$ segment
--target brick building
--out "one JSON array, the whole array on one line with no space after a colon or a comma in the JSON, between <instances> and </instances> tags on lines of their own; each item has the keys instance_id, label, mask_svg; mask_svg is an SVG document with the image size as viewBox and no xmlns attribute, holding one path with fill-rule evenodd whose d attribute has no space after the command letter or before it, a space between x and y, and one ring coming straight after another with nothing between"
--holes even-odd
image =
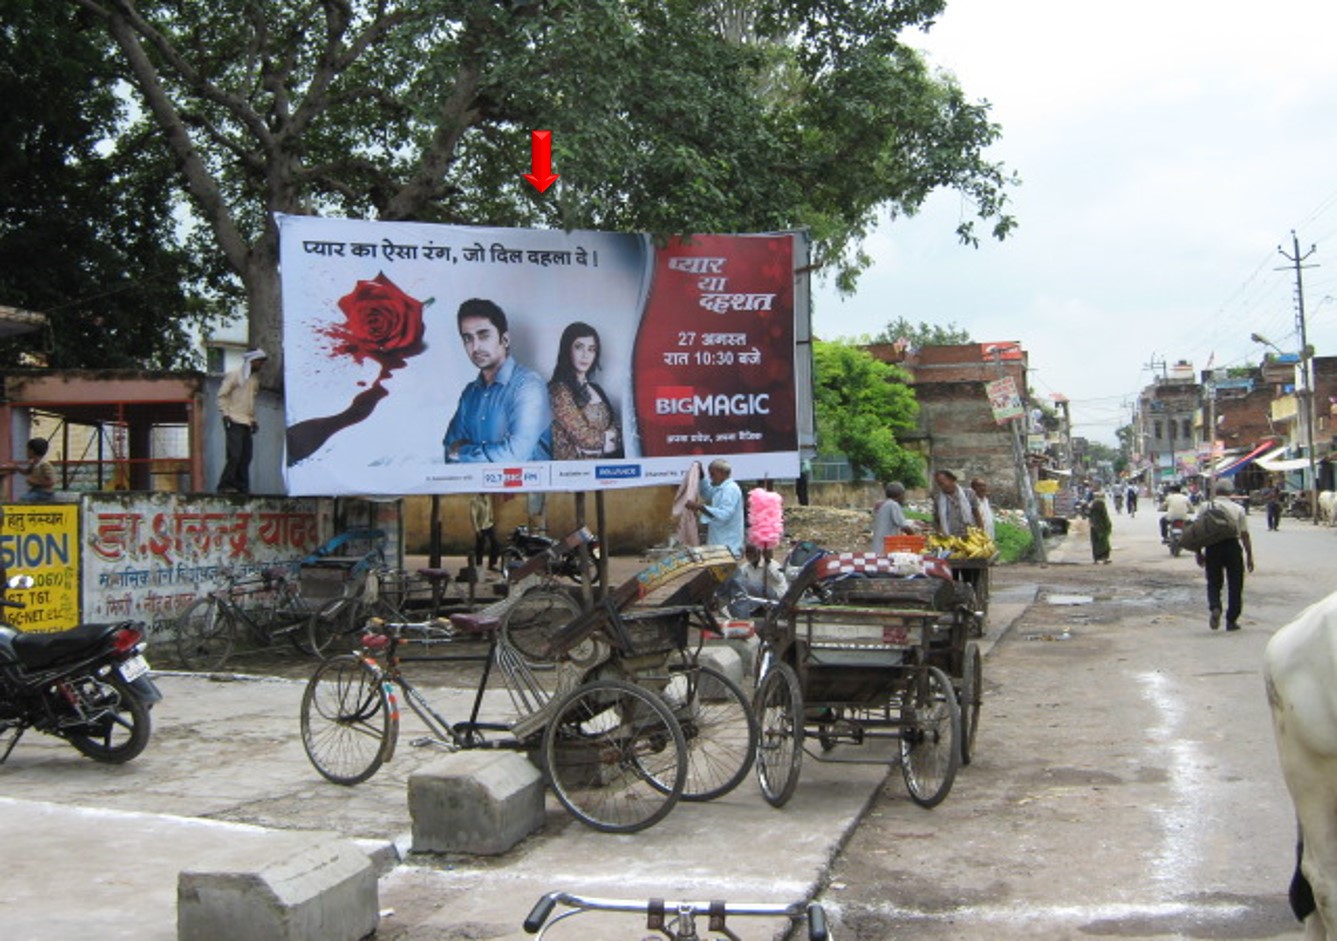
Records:
<instances>
[{"instance_id":1,"label":"brick building","mask_svg":"<svg viewBox=\"0 0 1337 941\"><path fill-rule=\"evenodd\" d=\"M995 421L986 389L987 384L1005 375L1012 378L1024 402L1028 357L1018 342L995 342L905 349L895 344L874 344L867 348L875 358L907 368L920 406L917 446L927 459L929 470L949 469L965 481L977 476L988 481L998 506L1019 507L1024 503L1017 487L1011 427Z\"/></svg>"}]
</instances>

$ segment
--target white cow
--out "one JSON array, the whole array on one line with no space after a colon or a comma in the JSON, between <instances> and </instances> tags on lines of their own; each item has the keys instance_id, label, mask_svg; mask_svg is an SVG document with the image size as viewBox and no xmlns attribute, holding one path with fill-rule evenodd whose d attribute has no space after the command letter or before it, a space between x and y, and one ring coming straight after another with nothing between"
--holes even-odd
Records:
<instances>
[{"instance_id":1,"label":"white cow","mask_svg":"<svg viewBox=\"0 0 1337 941\"><path fill-rule=\"evenodd\" d=\"M1305 921L1305 941L1337 941L1337 592L1306 609L1271 638L1264 653L1265 680L1283 776L1297 812L1302 847L1299 866L1290 894L1297 916ZM1306 902L1311 888L1313 902Z\"/></svg>"},{"instance_id":2,"label":"white cow","mask_svg":"<svg viewBox=\"0 0 1337 941\"><path fill-rule=\"evenodd\" d=\"M1321 491L1318 495L1318 518L1328 525L1334 525L1337 521L1337 491Z\"/></svg>"}]
</instances>

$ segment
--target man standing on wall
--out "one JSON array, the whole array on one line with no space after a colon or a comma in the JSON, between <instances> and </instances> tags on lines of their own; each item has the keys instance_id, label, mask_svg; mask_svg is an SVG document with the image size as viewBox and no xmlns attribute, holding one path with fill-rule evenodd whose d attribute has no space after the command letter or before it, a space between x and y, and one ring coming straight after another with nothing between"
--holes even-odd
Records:
<instances>
[{"instance_id":1,"label":"man standing on wall","mask_svg":"<svg viewBox=\"0 0 1337 941\"><path fill-rule=\"evenodd\" d=\"M253 453L253 435L258 429L255 411L255 401L259 385L259 372L268 358L262 349L254 349L243 354L241 366L225 374L217 394L217 402L225 430L225 464L217 486L218 493L250 493L249 467Z\"/></svg>"}]
</instances>

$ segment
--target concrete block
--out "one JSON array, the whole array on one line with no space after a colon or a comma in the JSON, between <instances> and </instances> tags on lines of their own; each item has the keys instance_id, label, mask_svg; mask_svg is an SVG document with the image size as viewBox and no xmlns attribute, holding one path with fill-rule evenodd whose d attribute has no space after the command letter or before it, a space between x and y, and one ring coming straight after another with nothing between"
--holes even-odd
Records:
<instances>
[{"instance_id":1,"label":"concrete block","mask_svg":"<svg viewBox=\"0 0 1337 941\"><path fill-rule=\"evenodd\" d=\"M177 899L177 934L179 941L220 941L243 938L253 941L357 941L375 931L379 919L377 879L371 860L351 842L335 837L317 837L310 841L271 841L258 844L249 854L250 860L231 860L227 867L206 871L183 870L179 873Z\"/></svg>"},{"instance_id":2,"label":"concrete block","mask_svg":"<svg viewBox=\"0 0 1337 941\"><path fill-rule=\"evenodd\" d=\"M748 643L757 644L755 637L747 640L734 640L726 639L709 641L703 647L698 656L698 662L705 666L711 666L739 685L744 686L744 677L749 674L752 655ZM703 688L702 697L706 699L718 698L718 694Z\"/></svg>"},{"instance_id":3,"label":"concrete block","mask_svg":"<svg viewBox=\"0 0 1337 941\"><path fill-rule=\"evenodd\" d=\"M518 753L505 751L463 750L410 775L407 793L412 824L412 852L453 852L480 855L502 855L544 824L545 815L543 777L531 762Z\"/></svg>"}]
</instances>

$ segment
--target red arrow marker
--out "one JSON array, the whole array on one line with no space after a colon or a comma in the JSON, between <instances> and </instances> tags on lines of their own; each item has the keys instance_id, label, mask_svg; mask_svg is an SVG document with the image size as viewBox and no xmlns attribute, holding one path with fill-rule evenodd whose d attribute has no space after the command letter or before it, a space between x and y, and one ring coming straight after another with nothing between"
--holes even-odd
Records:
<instances>
[{"instance_id":1,"label":"red arrow marker","mask_svg":"<svg viewBox=\"0 0 1337 941\"><path fill-rule=\"evenodd\" d=\"M532 152L530 173L521 175L530 183L541 193L545 192L560 176L551 172L551 154L552 132L548 130L536 130L532 132L531 146Z\"/></svg>"}]
</instances>

